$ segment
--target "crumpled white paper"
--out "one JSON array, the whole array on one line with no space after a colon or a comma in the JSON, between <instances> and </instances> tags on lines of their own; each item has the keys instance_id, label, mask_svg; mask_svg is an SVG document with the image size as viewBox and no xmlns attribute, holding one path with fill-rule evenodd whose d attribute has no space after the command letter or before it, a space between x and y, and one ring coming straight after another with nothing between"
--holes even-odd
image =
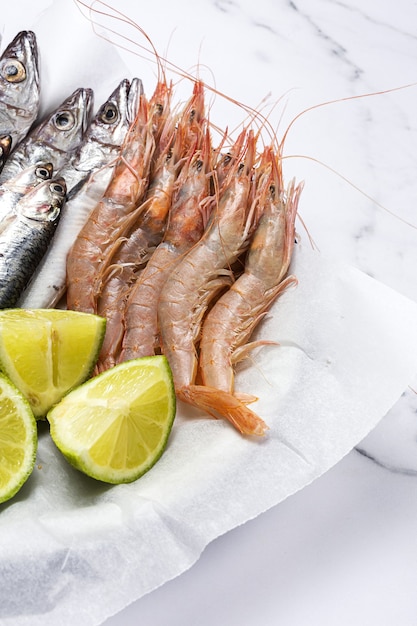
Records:
<instances>
[{"instance_id":1,"label":"crumpled white paper","mask_svg":"<svg viewBox=\"0 0 417 626\"><path fill-rule=\"evenodd\" d=\"M46 426L41 424L38 459L32 476L13 500L0 506L0 624L17 626L60 625L94 626L138 598L189 568L212 539L265 511L313 481L347 454L379 421L400 396L417 370L417 305L353 269L322 258L303 243L297 245L292 269L300 284L283 295L260 327L257 336L275 340L281 345L261 348L239 366L235 386L260 398L253 407L271 427L264 440L245 439L227 423L211 419L181 404L166 451L153 470L131 485L109 486L93 481L70 467L54 447ZM28 10L7 23L4 45L20 28L33 28L38 34L46 83L43 92L43 109L57 104L79 86L94 87L97 107L127 73L116 51L95 38L82 20L71 41L62 39L74 16L74 5L66 0L38 0L36 7L27 1Z\"/></svg>"},{"instance_id":2,"label":"crumpled white paper","mask_svg":"<svg viewBox=\"0 0 417 626\"><path fill-rule=\"evenodd\" d=\"M237 387L260 397L255 408L271 427L264 440L243 438L226 422L214 420L180 404L168 446L160 461L143 477L131 485L109 486L93 481L70 467L55 448L46 427L41 428L37 466L28 482L11 502L0 508L0 623L16 626L58 624L96 625L138 598L189 568L212 539L268 509L319 477L354 447L392 406L417 370L417 305L356 270L324 260L319 254L298 244L293 266L299 285L282 296L260 328L258 336L279 341L280 345L261 348L238 368Z\"/></svg>"}]
</instances>

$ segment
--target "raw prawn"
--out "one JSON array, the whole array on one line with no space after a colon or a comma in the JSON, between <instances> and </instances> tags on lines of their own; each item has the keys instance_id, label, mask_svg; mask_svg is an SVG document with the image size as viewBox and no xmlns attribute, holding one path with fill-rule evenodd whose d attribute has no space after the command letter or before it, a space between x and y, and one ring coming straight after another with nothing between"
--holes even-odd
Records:
<instances>
[{"instance_id":1,"label":"raw prawn","mask_svg":"<svg viewBox=\"0 0 417 626\"><path fill-rule=\"evenodd\" d=\"M111 246L99 272L97 283L98 300L97 313L107 318L106 334L97 365L98 371L102 371L115 364L123 334L122 318L128 293L163 237L164 231L178 170L184 157L185 138L192 132L198 139L201 133L198 124L204 120L204 98L202 89L192 95L175 129L176 118L163 108L167 106L167 92L158 85L150 108L153 114L151 119L154 137L159 137L160 143L156 143L157 149L161 150L161 141L167 148L161 153L153 169L153 177L149 186L144 204L131 214L126 223L132 221L132 226L124 230L123 235ZM161 117L164 121L162 126Z\"/></svg>"},{"instance_id":2,"label":"raw prawn","mask_svg":"<svg viewBox=\"0 0 417 626\"><path fill-rule=\"evenodd\" d=\"M150 163L154 147L154 140L148 120L148 104L144 95L141 94L138 113L134 122L128 132L111 180L106 192L79 233L68 255L67 264L67 308L91 313L96 312L96 278L103 258L107 249L123 232L127 217L141 202L147 187Z\"/></svg>"},{"instance_id":3,"label":"raw prawn","mask_svg":"<svg viewBox=\"0 0 417 626\"><path fill-rule=\"evenodd\" d=\"M160 291L175 266L183 256L201 237L207 224L211 208L210 195L210 174L212 170L210 143L210 136L207 128L202 151L193 152L183 166L177 182L164 239L159 245L132 289L127 302L124 319L124 334L120 361L154 354L158 344L158 329L157 310Z\"/></svg>"},{"instance_id":4,"label":"raw prawn","mask_svg":"<svg viewBox=\"0 0 417 626\"><path fill-rule=\"evenodd\" d=\"M139 207L139 219L134 212L135 224L133 231L118 239L113 248L111 261L105 272L102 285L99 290L97 313L107 318L106 333L97 364L97 371L103 371L114 365L119 352L123 334L123 316L125 305L129 292L163 236L177 172L179 154L174 143L173 149L169 148L168 152L160 156L159 163L156 167L153 181L150 186L143 206Z\"/></svg>"},{"instance_id":5,"label":"raw prawn","mask_svg":"<svg viewBox=\"0 0 417 626\"><path fill-rule=\"evenodd\" d=\"M271 166L264 175L268 181L262 213L245 261L245 271L233 284L229 290L218 300L205 319L200 344L200 357L199 364L201 377L204 385L210 387L234 393L234 376L233 365L255 347L270 342L260 341L246 343L275 300L288 286L297 283L294 276L285 277L291 260L295 237L295 219L302 185L295 186L294 180L290 183L286 192L283 188L281 165L270 147L263 156Z\"/></svg>"},{"instance_id":6,"label":"raw prawn","mask_svg":"<svg viewBox=\"0 0 417 626\"><path fill-rule=\"evenodd\" d=\"M167 83L165 78L158 81L153 94L149 102L149 116L152 121L152 131L155 142L155 148L153 156L153 162L157 163L160 156L166 152L172 141L172 123L173 117L171 113L172 85Z\"/></svg>"},{"instance_id":7,"label":"raw prawn","mask_svg":"<svg viewBox=\"0 0 417 626\"><path fill-rule=\"evenodd\" d=\"M182 400L207 411L206 398L194 392L197 367L196 343L198 339L203 316L214 296L234 280L230 267L247 247L257 219L257 200L252 184L256 141L253 132L249 130L244 143L242 153L227 178L220 198L204 236L190 251L171 273L161 292L158 308L159 326L163 353L167 356L173 373L175 387L178 397ZM215 406L211 406L209 412L213 413L213 408L227 418L242 432L262 435L266 427L262 420L230 394L218 393Z\"/></svg>"}]
</instances>

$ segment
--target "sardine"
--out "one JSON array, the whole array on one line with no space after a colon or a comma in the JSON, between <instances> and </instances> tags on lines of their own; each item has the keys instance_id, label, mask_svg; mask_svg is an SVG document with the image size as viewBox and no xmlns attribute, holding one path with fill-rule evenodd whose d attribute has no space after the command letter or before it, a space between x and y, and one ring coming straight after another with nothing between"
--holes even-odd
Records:
<instances>
[{"instance_id":1,"label":"sardine","mask_svg":"<svg viewBox=\"0 0 417 626\"><path fill-rule=\"evenodd\" d=\"M11 135L14 148L25 137L37 117L40 103L40 90L38 52L35 34L30 31L20 31L0 56L0 136Z\"/></svg>"},{"instance_id":2,"label":"sardine","mask_svg":"<svg viewBox=\"0 0 417 626\"><path fill-rule=\"evenodd\" d=\"M50 181L46 181L21 198L16 207L14 218L0 235L0 308L7 308L14 307L19 297L46 251L56 229L66 195L66 186L63 178L55 178Z\"/></svg>"},{"instance_id":3,"label":"sardine","mask_svg":"<svg viewBox=\"0 0 417 626\"><path fill-rule=\"evenodd\" d=\"M29 165L40 162L52 162L55 173L69 160L72 152L80 145L90 119L93 103L93 93L91 89L79 88L61 103L51 114L35 127L11 154L6 163L0 176L0 184L14 176Z\"/></svg>"},{"instance_id":4,"label":"sardine","mask_svg":"<svg viewBox=\"0 0 417 626\"><path fill-rule=\"evenodd\" d=\"M52 178L53 171L53 167L51 163L39 163L41 164L30 165L14 177L0 185L0 233L5 227L5 222L9 216L13 214L15 206L21 198L35 187L41 183Z\"/></svg>"},{"instance_id":5,"label":"sardine","mask_svg":"<svg viewBox=\"0 0 417 626\"><path fill-rule=\"evenodd\" d=\"M99 110L91 123L84 140L77 152L77 157L71 170L70 164L58 172L66 179L68 191L66 206L55 234L53 244L48 250L29 285L19 300L18 305L22 308L45 308L55 306L65 291L66 271L66 257L71 246L88 217L103 195L111 178L115 159L118 155L127 131L137 114L140 96L143 92L142 84L139 79L133 79L131 84L124 79Z\"/></svg>"}]
</instances>

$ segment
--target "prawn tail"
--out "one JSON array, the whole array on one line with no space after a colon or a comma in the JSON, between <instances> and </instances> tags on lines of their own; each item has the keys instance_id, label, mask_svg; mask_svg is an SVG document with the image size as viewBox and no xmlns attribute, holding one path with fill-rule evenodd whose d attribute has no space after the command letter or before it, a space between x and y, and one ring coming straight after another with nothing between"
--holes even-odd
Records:
<instances>
[{"instance_id":1,"label":"prawn tail","mask_svg":"<svg viewBox=\"0 0 417 626\"><path fill-rule=\"evenodd\" d=\"M200 385L190 385L177 390L177 395L179 399L187 403L204 411L213 417L217 418L220 416L228 420L241 434L248 435L264 436L268 426L257 414L247 407L245 403L235 396L228 392L211 387Z\"/></svg>"}]
</instances>

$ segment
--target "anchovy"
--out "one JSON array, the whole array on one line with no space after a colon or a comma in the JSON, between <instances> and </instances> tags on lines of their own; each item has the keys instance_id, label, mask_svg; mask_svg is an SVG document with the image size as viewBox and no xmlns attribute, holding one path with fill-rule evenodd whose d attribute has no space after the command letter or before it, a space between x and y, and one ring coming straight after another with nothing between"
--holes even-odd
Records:
<instances>
[{"instance_id":1,"label":"anchovy","mask_svg":"<svg viewBox=\"0 0 417 626\"><path fill-rule=\"evenodd\" d=\"M82 141L71 158L57 172L66 179L68 199L76 195L80 189L97 170L110 163L117 155L128 129L137 114L140 96L143 92L143 87L140 79L134 78L131 83L126 79L122 80L118 86L101 106L87 128Z\"/></svg>"},{"instance_id":2,"label":"anchovy","mask_svg":"<svg viewBox=\"0 0 417 626\"><path fill-rule=\"evenodd\" d=\"M117 157L128 129L137 115L140 97L143 92L142 84L139 79L133 79L131 84L125 78L100 108L86 133L85 139L77 152L77 157L71 170L70 163L58 173L66 179L68 191L66 206L54 237L53 245L49 248L32 280L17 304L22 308L45 308L55 306L65 291L66 271L66 257L72 244L88 217L103 195L111 178L115 158Z\"/></svg>"},{"instance_id":3,"label":"anchovy","mask_svg":"<svg viewBox=\"0 0 417 626\"><path fill-rule=\"evenodd\" d=\"M15 206L21 198L35 187L41 183L52 178L53 171L53 167L51 163L43 163L41 164L31 165L24 169L16 176L0 185L0 232L4 229L7 218L13 214Z\"/></svg>"},{"instance_id":4,"label":"anchovy","mask_svg":"<svg viewBox=\"0 0 417 626\"><path fill-rule=\"evenodd\" d=\"M25 137L38 115L40 102L40 90L38 52L36 37L32 31L20 31L4 51L0 58L0 136L11 135L13 148Z\"/></svg>"},{"instance_id":5,"label":"anchovy","mask_svg":"<svg viewBox=\"0 0 417 626\"><path fill-rule=\"evenodd\" d=\"M0 235L0 308L7 308L14 307L19 297L46 251L55 232L66 195L66 186L63 178L57 178L39 185L21 199L17 205L14 218Z\"/></svg>"},{"instance_id":6,"label":"anchovy","mask_svg":"<svg viewBox=\"0 0 417 626\"><path fill-rule=\"evenodd\" d=\"M69 159L72 152L80 145L90 119L93 103L93 93L91 89L79 88L61 103L51 114L35 127L11 154L6 163L0 176L0 184L16 175L29 165L41 162L52 162L55 171L59 171Z\"/></svg>"}]
</instances>

